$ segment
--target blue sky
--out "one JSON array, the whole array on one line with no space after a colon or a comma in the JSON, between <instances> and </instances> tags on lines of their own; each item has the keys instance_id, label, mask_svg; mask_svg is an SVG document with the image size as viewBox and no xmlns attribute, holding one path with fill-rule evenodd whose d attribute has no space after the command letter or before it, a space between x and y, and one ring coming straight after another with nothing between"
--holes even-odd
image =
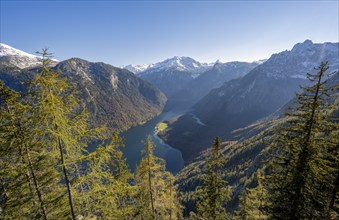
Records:
<instances>
[{"instance_id":1,"label":"blue sky","mask_svg":"<svg viewBox=\"0 0 339 220\"><path fill-rule=\"evenodd\" d=\"M273 53L292 48L295 43L302 42L306 39L310 39L314 42L338 42L339 34L339 11L338 1L5 1L1 0L0 41L27 52L32 53L44 47L48 47L54 53L56 58L61 60L73 57L78 57L92 61L100 61L112 64L117 66L131 64L154 63L175 56L189 56L201 62L212 62L218 59L223 62L236 60L243 61L249 61L267 58Z\"/></svg>"}]
</instances>

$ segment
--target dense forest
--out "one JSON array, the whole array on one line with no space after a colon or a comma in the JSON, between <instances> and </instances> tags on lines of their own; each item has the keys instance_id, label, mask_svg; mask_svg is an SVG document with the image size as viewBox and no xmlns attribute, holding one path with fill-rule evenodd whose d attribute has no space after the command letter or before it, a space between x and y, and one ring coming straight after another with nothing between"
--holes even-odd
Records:
<instances>
[{"instance_id":1,"label":"dense forest","mask_svg":"<svg viewBox=\"0 0 339 220\"><path fill-rule=\"evenodd\" d=\"M204 159L192 163L176 176L167 171L164 160L153 155L155 146L149 138L144 141L143 156L134 173L129 170L122 153L123 139L116 133L107 141L105 134L106 126L94 127L89 113L80 101L78 89L60 71L49 68L51 60L47 50L43 50L42 66L31 80L23 82L27 90L20 93L11 89L0 80L0 219L184 219L339 219L339 133L338 84L331 85L327 82L333 74L328 72L329 65L324 61L307 76L312 85L302 87L302 92L296 95L295 102L286 112L285 116L258 125L258 132L241 143L223 141L217 137L211 141L211 147L200 157ZM87 146L94 141L100 143L93 152L88 151ZM251 172L247 169L253 160L257 161L255 166L251 166Z\"/></svg>"}]
</instances>

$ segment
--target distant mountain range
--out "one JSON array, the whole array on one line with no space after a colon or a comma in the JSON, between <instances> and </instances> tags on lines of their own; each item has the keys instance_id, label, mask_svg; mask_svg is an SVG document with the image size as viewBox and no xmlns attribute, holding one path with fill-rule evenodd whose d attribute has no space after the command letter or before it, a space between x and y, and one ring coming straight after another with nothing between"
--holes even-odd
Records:
<instances>
[{"instance_id":1,"label":"distant mountain range","mask_svg":"<svg viewBox=\"0 0 339 220\"><path fill-rule=\"evenodd\" d=\"M122 66L121 68L127 69L128 70L136 74L138 74L140 72L144 71L149 68L153 66L155 64L145 64L143 65L132 65Z\"/></svg>"},{"instance_id":2,"label":"distant mountain range","mask_svg":"<svg viewBox=\"0 0 339 220\"><path fill-rule=\"evenodd\" d=\"M175 56L175 57L167 59L163 61L154 64L134 65L129 65L121 67L127 69L136 74L145 75L155 72L174 70L185 72L190 72L193 76L194 77L195 75L199 75L199 73L203 72L210 68L215 64L213 63L201 63L189 57L185 57Z\"/></svg>"},{"instance_id":3,"label":"distant mountain range","mask_svg":"<svg viewBox=\"0 0 339 220\"><path fill-rule=\"evenodd\" d=\"M232 79L238 78L242 77L259 64L259 62L254 62L250 63L246 62L232 62L222 63L218 61L213 65L213 67L202 73L197 77L188 83L181 89L171 96L168 102L167 109L175 108L177 106L181 106L181 108L190 107L197 102L206 95L213 89L222 86L226 82Z\"/></svg>"},{"instance_id":4,"label":"distant mountain range","mask_svg":"<svg viewBox=\"0 0 339 220\"><path fill-rule=\"evenodd\" d=\"M176 56L174 57L155 64L136 66L126 66L125 68L132 70L141 78L150 82L158 87L170 100L172 95L180 90L188 83L213 66L213 64L201 63L189 57L180 57Z\"/></svg>"},{"instance_id":5,"label":"distant mountain range","mask_svg":"<svg viewBox=\"0 0 339 220\"><path fill-rule=\"evenodd\" d=\"M225 82L232 79L244 76L246 74L256 66L265 61L265 60L250 63L244 62L233 62L221 63L219 60L214 63L201 63L189 57L180 57L176 56L174 57L155 64L135 65L130 65L123 67L135 73L140 77L152 83L165 93L168 98L168 109L181 107L181 109L190 107L214 88L220 87Z\"/></svg>"},{"instance_id":6,"label":"distant mountain range","mask_svg":"<svg viewBox=\"0 0 339 220\"><path fill-rule=\"evenodd\" d=\"M297 44L289 51L285 51L272 55L267 61L256 67L243 77L226 82L220 87L212 90L193 107L192 111L171 122L166 133L162 134L162 138L169 144L181 150L185 161L193 159L200 151L209 147L210 141L216 136L220 136L228 139L232 139L232 131L250 124L261 118L268 116L276 111L294 97L294 94L299 91L299 85L307 85L306 72L314 72L313 68L318 66L321 61L328 61L331 68L329 71L338 71L339 67L339 43L333 43L315 44L308 40L304 42Z\"/></svg>"},{"instance_id":7,"label":"distant mountain range","mask_svg":"<svg viewBox=\"0 0 339 220\"><path fill-rule=\"evenodd\" d=\"M176 57L154 64L127 66L119 68L103 63L93 63L76 57L63 61L54 60L51 68L58 70L79 88L81 102L90 111L92 124L96 126L106 124L110 135L115 130L122 131L146 121L162 112L168 97L167 109L178 106L191 107L189 111L181 116L165 122L168 127L158 133L162 140L181 151L186 164L183 170L177 175L176 182L187 213L192 210L195 190L201 183L201 178L206 166L206 158L210 156L209 149L215 136L220 136L223 141L221 151L225 157L224 176L232 191L232 197L226 209L233 211L239 206L239 196L245 188L251 188L256 170L265 166L263 161L268 159L265 152L276 137L274 135L276 127L285 122L283 114L295 101L295 93L301 91L299 86L310 85L306 77L307 73L315 73L314 67L327 60L331 69L327 72L334 72L333 76L328 82L329 86L339 85L339 43L314 43L308 39L304 42L296 44L292 49L274 54L267 60L256 62L230 62L226 63L216 62L212 64L201 63L189 57ZM29 54L4 44L0 44L0 78L9 86L19 91L25 91L25 86L21 82L32 78L41 64L41 57ZM339 104L339 92L334 90L334 103Z\"/></svg>"},{"instance_id":8,"label":"distant mountain range","mask_svg":"<svg viewBox=\"0 0 339 220\"><path fill-rule=\"evenodd\" d=\"M62 70L64 74L68 76L73 83L79 86L83 102L88 108L92 114L93 124L107 123L110 130L116 129L122 131L132 126L145 121L161 113L168 97L167 109L171 109L178 106L191 107L191 111L178 118L172 119L167 130L160 136L170 145L181 150L186 161L192 159L202 150L209 146L211 139L217 135L229 139L233 138L233 130L246 126L277 111L289 101L299 89L299 85L307 85L306 73L311 71L322 61L328 61L332 71L339 70L338 43L314 44L310 39L304 42L297 44L289 51L284 51L273 55L267 60L256 62L231 62L225 63L217 62L209 64L200 62L188 57L174 57L155 64L125 66L124 69L101 63L93 63L77 58L61 61L54 60L53 68ZM0 43L0 78L15 89L22 90L23 88L20 82L31 78L41 62L41 57L29 54Z\"/></svg>"},{"instance_id":9,"label":"distant mountain range","mask_svg":"<svg viewBox=\"0 0 339 220\"><path fill-rule=\"evenodd\" d=\"M67 77L71 82L78 86L82 103L85 105L90 112L92 124L96 126L106 124L108 128L108 134L111 134L114 130L119 131L123 131L131 127L146 121L161 113L166 102L166 98L164 94L153 85L141 79L128 70L114 67L104 63L95 63L77 58L73 58L60 62L55 61L53 69L61 70L63 75ZM0 44L0 79L4 81L9 86L17 90L23 91L25 89L20 82L29 80L35 74L41 63L41 58L12 48L7 45Z\"/></svg>"}]
</instances>

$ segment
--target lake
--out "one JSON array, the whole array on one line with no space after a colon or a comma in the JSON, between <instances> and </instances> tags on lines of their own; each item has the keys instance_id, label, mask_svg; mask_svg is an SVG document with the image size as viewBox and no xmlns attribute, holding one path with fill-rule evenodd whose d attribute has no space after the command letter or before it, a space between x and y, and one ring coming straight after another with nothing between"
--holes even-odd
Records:
<instances>
[{"instance_id":1,"label":"lake","mask_svg":"<svg viewBox=\"0 0 339 220\"><path fill-rule=\"evenodd\" d=\"M134 171L141 158L141 151L144 142L148 135L152 136L152 140L156 146L154 151L155 155L162 158L166 160L166 166L167 170L176 175L184 166L184 162L180 151L171 147L163 142L155 133L155 128L158 123L162 121L167 120L182 114L182 111L167 111L169 112L164 112L160 115L147 122L144 124L131 128L125 132L120 135L125 141L125 146L123 150L124 155L127 163L132 172Z\"/></svg>"}]
</instances>

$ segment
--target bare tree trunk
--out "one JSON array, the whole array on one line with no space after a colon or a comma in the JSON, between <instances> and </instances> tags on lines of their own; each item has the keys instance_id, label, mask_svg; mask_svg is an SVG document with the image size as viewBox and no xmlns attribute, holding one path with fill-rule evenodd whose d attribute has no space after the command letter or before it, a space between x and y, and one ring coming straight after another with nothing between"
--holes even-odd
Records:
<instances>
[{"instance_id":1,"label":"bare tree trunk","mask_svg":"<svg viewBox=\"0 0 339 220\"><path fill-rule=\"evenodd\" d=\"M63 148L60 137L57 137L58 146L60 154L60 158L63 172L65 178L67 190L69 203L70 208L71 212L72 219L74 220L76 219L73 202L73 198L71 188L70 182L68 177L67 170L65 163ZM55 122L56 118L54 114L53 116L54 122L55 131L59 129L57 124ZM49 92L51 99L53 100L51 89L49 87ZM52 100L52 105L54 106L54 104Z\"/></svg>"},{"instance_id":2,"label":"bare tree trunk","mask_svg":"<svg viewBox=\"0 0 339 220\"><path fill-rule=\"evenodd\" d=\"M67 188L69 203L70 208L72 217L73 220L77 219L76 218L74 209L73 200L71 189L71 187L67 172L67 169L65 163L63 149L60 138L58 138L58 145L60 153L61 164L62 166L63 172L65 179Z\"/></svg>"},{"instance_id":3,"label":"bare tree trunk","mask_svg":"<svg viewBox=\"0 0 339 220\"><path fill-rule=\"evenodd\" d=\"M149 148L147 153L148 163L148 176L149 188L150 196L151 204L152 212L154 216L155 218L156 216L154 205L153 196L152 188L151 173L150 157L149 153L150 155Z\"/></svg>"},{"instance_id":4,"label":"bare tree trunk","mask_svg":"<svg viewBox=\"0 0 339 220\"><path fill-rule=\"evenodd\" d=\"M24 146L26 153L27 158L30 171L27 171L25 175L26 175L27 181L29 185L30 190L32 193L32 186L30 178L30 173L31 172L33 180L35 189L36 192L39 200L40 206L44 219L46 220L48 219L46 210L42 194L40 190L38 182L33 165L32 160L30 156L29 150L26 144L24 144ZM24 159L24 157L22 153L22 149L20 147L19 153L22 158L23 163L26 163ZM22 133L22 128L20 123L18 123L18 128L21 135ZM11 111L8 105L6 105L7 111L10 115ZM15 132L14 135L16 139L20 139L17 132ZM13 123L15 123L12 119L11 117L12 124Z\"/></svg>"},{"instance_id":5,"label":"bare tree trunk","mask_svg":"<svg viewBox=\"0 0 339 220\"><path fill-rule=\"evenodd\" d=\"M31 175L29 170L28 167L26 172L25 175L27 182L32 198L34 197L34 188L33 184L34 185L31 180ZM25 161L25 157L23 153L21 147L19 150L19 154L21 158L22 163L26 166L27 166L26 164L27 162ZM33 202L35 206L37 204L35 200ZM15 133L15 137L17 138L17 136Z\"/></svg>"},{"instance_id":6,"label":"bare tree trunk","mask_svg":"<svg viewBox=\"0 0 339 220\"><path fill-rule=\"evenodd\" d=\"M26 144L25 146L26 154L28 159L29 167L31 171L34 184L35 188L36 191L39 199L40 207L43 214L45 220L47 220L48 219L45 205L44 203L42 194L40 190L38 182L34 169L30 154L29 150Z\"/></svg>"},{"instance_id":7,"label":"bare tree trunk","mask_svg":"<svg viewBox=\"0 0 339 220\"><path fill-rule=\"evenodd\" d=\"M308 164L310 155L309 154L308 150L310 143L311 135L313 131L314 127L314 119L317 106L316 104L318 100L319 96L320 85L322 77L322 75L324 71L325 70L321 69L321 73L318 79L317 84L316 91L313 97L313 99L310 118L305 122L306 124L306 132L307 132L304 140L303 141L302 151L298 159L297 166L296 165L297 174L294 178L294 181L293 181L296 185L296 192L293 197L292 200L292 213L294 213L296 218L298 218L299 208L299 204L302 197L302 193L303 189L305 186L305 178L302 174L308 173L310 168Z\"/></svg>"}]
</instances>

